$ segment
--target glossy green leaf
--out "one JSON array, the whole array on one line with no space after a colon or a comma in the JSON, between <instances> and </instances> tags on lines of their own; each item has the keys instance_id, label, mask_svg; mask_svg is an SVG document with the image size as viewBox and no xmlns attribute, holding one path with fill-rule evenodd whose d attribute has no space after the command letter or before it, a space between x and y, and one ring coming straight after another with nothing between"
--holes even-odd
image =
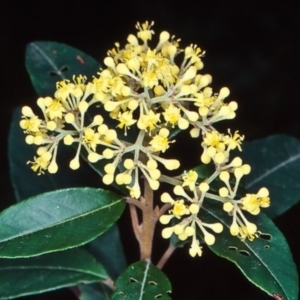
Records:
<instances>
[{"instance_id":1,"label":"glossy green leaf","mask_svg":"<svg viewBox=\"0 0 300 300\"><path fill-rule=\"evenodd\" d=\"M164 300L168 300L172 298L167 294L171 292L171 285L168 279L162 271L157 268L149 262L144 262L140 261L133 264L128 267L123 274L119 277L115 283L117 288L112 297L112 300L149 300L157 299Z\"/></svg>"},{"instance_id":2,"label":"glossy green leaf","mask_svg":"<svg viewBox=\"0 0 300 300\"><path fill-rule=\"evenodd\" d=\"M22 259L0 259L0 299L10 299L26 295L39 293L64 287L71 286L84 282L94 282L102 281L108 278L106 271L99 263L95 263L94 257L84 250L79 248L55 253L47 254L38 257Z\"/></svg>"},{"instance_id":3,"label":"glossy green leaf","mask_svg":"<svg viewBox=\"0 0 300 300\"><path fill-rule=\"evenodd\" d=\"M114 280L125 270L127 265L125 256L121 242L118 229L116 225L115 225L103 234L88 244L87 247L88 251L93 254L97 261L101 262L104 266L108 273L110 277ZM80 300L109 300L112 292L106 285L97 283L95 284L87 284L79 286L80 292Z\"/></svg>"},{"instance_id":4,"label":"glossy green leaf","mask_svg":"<svg viewBox=\"0 0 300 300\"><path fill-rule=\"evenodd\" d=\"M56 88L56 82L66 79L72 79L73 75L77 75L81 74L87 76L90 80L94 74L95 76L99 70L100 66L99 62L83 52L75 48L62 43L46 41L36 41L27 45L26 52L26 67L31 79L31 81L38 95L43 96L52 96Z\"/></svg>"},{"instance_id":5,"label":"glossy green leaf","mask_svg":"<svg viewBox=\"0 0 300 300\"><path fill-rule=\"evenodd\" d=\"M113 280L117 278L126 268L127 264L125 255L123 251L123 247L121 242L120 237L119 231L116 225L113 225L110 229L94 240L87 245L88 250L96 259L98 261L102 263L110 276Z\"/></svg>"},{"instance_id":6,"label":"glossy green leaf","mask_svg":"<svg viewBox=\"0 0 300 300\"><path fill-rule=\"evenodd\" d=\"M79 285L80 290L80 294L79 299L82 300L110 300L111 298L112 292L113 291L108 288L108 286L102 283L94 283L90 284L83 284Z\"/></svg>"},{"instance_id":7,"label":"glossy green leaf","mask_svg":"<svg viewBox=\"0 0 300 300\"><path fill-rule=\"evenodd\" d=\"M284 237L271 220L262 213L253 220L247 215L248 220L257 223L258 229L261 233L259 237L252 242L247 240L243 241L236 237L230 235L229 230L231 223L231 218L223 212L219 204L210 203L209 208L203 207L201 213L201 217L204 221L212 223L217 222L221 222L224 226L223 232L217 235L215 244L209 247L218 255L225 258L235 263L241 270L247 279L270 295L277 293L282 296L287 300L294 300L298 299L298 274L288 245Z\"/></svg>"},{"instance_id":8,"label":"glossy green leaf","mask_svg":"<svg viewBox=\"0 0 300 300\"><path fill-rule=\"evenodd\" d=\"M9 258L33 256L54 251L62 250L78 246L86 243L92 240L110 228L118 219L123 211L126 202L118 195L111 192L99 189L87 188L72 188L47 193L36 196L12 206L5 210L0 214L0 257L9 257Z\"/></svg>"},{"instance_id":9,"label":"glossy green leaf","mask_svg":"<svg viewBox=\"0 0 300 300\"><path fill-rule=\"evenodd\" d=\"M246 188L253 193L257 193L260 188L264 186L268 188L270 192L271 206L265 210L267 215L272 218L273 218L283 213L300 200L300 141L296 138L284 135L274 135L269 137L246 143L245 144L241 153L243 160L251 165L252 169L250 174L245 176L246 184Z\"/></svg>"}]
</instances>

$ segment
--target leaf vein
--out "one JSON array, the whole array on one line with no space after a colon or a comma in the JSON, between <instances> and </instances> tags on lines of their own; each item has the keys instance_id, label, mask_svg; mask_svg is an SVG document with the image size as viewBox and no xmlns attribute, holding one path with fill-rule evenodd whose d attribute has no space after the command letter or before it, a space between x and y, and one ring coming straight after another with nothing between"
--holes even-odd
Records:
<instances>
[{"instance_id":1,"label":"leaf vein","mask_svg":"<svg viewBox=\"0 0 300 300\"><path fill-rule=\"evenodd\" d=\"M52 66L57 73L58 74L63 78L61 79L65 79L65 77L60 70L56 64L54 64L52 60L47 56L43 50L34 43L32 43L32 46L36 49L34 50L38 51L49 64L50 65Z\"/></svg>"},{"instance_id":2,"label":"leaf vein","mask_svg":"<svg viewBox=\"0 0 300 300\"><path fill-rule=\"evenodd\" d=\"M142 297L145 285L147 275L149 270L150 262L147 262L146 268L145 270L143 279L141 287L141 291L140 295L139 300L142 300Z\"/></svg>"},{"instance_id":3,"label":"leaf vein","mask_svg":"<svg viewBox=\"0 0 300 300\"><path fill-rule=\"evenodd\" d=\"M270 169L252 181L247 183L246 182L246 187L248 188L252 186L256 183L260 181L264 178L267 177L281 168L282 168L298 159L300 159L300 154L298 154L282 162L276 166Z\"/></svg>"}]
</instances>

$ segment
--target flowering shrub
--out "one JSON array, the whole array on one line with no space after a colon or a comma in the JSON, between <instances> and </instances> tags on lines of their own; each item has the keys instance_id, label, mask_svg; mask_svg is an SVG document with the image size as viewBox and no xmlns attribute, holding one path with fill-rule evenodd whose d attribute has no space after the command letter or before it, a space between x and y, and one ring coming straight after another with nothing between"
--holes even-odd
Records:
<instances>
[{"instance_id":1,"label":"flowering shrub","mask_svg":"<svg viewBox=\"0 0 300 300\"><path fill-rule=\"evenodd\" d=\"M64 146L75 152L69 162L70 169L86 168L85 160L100 175L107 190L119 190L119 195L106 190L87 188L67 189L40 195L23 202L30 206L43 210L51 203L64 206L67 212L54 214L48 221L42 221L42 227L33 226L28 232L37 234L46 228L55 235L55 225L64 230L59 224L69 225L75 230L72 222L78 217L82 233L60 245L59 240L40 246L35 241L26 243L24 250L11 253L9 249L2 252L2 257L28 257L61 250L56 255L71 251L67 249L79 246L93 240L116 222L123 210L125 202L129 205L133 229L140 246L140 261L131 266L114 282L115 276L104 270L98 271L98 278L73 280L64 285L68 286L80 282L102 281L108 287L113 299L125 299L129 294L135 299L170 299L171 286L164 274L160 271L177 246L188 244L188 252L191 257L201 256L206 245L219 255L234 261L243 271L247 278L271 295L275 293L296 300L297 288L289 289L284 285L290 278L280 272L272 262L268 262L272 255L281 265L289 265L295 279L297 275L289 251L283 257L277 253L274 246L288 248L284 239L269 218L260 214L262 209L270 207L269 189L264 185L251 192L246 190L245 179L251 172L251 166L242 158L244 136L236 130L218 131L217 122L235 119L238 103L227 99L230 93L228 88L223 86L217 94L210 86L213 76L202 73L204 52L195 44L183 47L180 40L166 31L162 31L157 42L152 42L154 21L136 24L137 34L130 34L124 47L116 42L114 48L108 51L102 68L89 79L85 71L89 66L81 54L75 57L82 64L80 73L57 81L54 94L40 96L36 102L42 112L36 112L28 106L23 107L19 124L26 136L25 141L36 148L36 154L26 163L38 176L36 182L49 174L64 172L58 161L60 156L64 157ZM197 139L202 150L198 153L200 166L186 170L183 160L168 156L168 149L176 145L176 135L181 131L189 131L189 139ZM170 246L155 267L152 263L152 253L154 231L158 220L163 225L162 238L170 239ZM7 293L8 297L32 293L62 286L56 281L51 287ZM127 284L130 277L135 282L143 282L143 278L147 278L147 284L140 290L136 284L131 291ZM101 224L93 218L93 211L101 211L101 217L107 220ZM249 257L240 257L231 250L247 251ZM155 282L156 289L149 289L149 281ZM79 293L88 293L84 286L80 286ZM250 272L254 264L258 273L254 275ZM69 213L68 208L77 210L75 214ZM105 267L105 260L97 262L99 269L101 262ZM94 232L87 233L94 226ZM33 83L41 87L41 82ZM185 171L180 175L179 168ZM171 186L170 192L166 184ZM271 270L267 276L266 270Z\"/></svg>"}]
</instances>

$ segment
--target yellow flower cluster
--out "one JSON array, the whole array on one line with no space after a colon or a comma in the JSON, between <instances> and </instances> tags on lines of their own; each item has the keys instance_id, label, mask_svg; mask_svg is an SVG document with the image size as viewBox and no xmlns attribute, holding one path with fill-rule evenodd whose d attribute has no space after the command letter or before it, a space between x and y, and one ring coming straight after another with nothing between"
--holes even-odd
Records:
<instances>
[{"instance_id":1,"label":"yellow flower cluster","mask_svg":"<svg viewBox=\"0 0 300 300\"><path fill-rule=\"evenodd\" d=\"M32 169L39 174L43 174L47 169L51 174L57 172L58 168L56 158L60 142L66 145L78 144L76 155L70 162L70 168L77 169L80 165L79 157L83 146L87 152L89 162L94 163L103 159L110 161L103 168L103 182L108 185L115 183L126 186L131 197L139 199L143 193L140 184L141 178L146 179L153 190L158 190L161 180L173 184L163 172L159 164L163 165L167 170L176 170L180 165L179 160L162 158L160 153L165 153L174 141L170 140L171 131L177 129L183 130L190 129L191 138L201 138L202 153L199 159L205 164L213 163L216 167L214 174L199 183L196 171L185 172L180 182L175 183L174 192L177 198L173 199L167 192L162 194L161 201L172 205L169 214L161 216L160 222L167 225L172 219L173 225L163 230L163 238L169 238L174 232L181 241L191 237L192 241L190 251L191 256L201 255L202 249L199 239L196 235L197 230L202 232L204 242L211 246L215 241L215 233L219 233L224 229L221 223L208 224L201 219L200 214L205 199L211 199L223 203L223 209L232 217L231 234L243 238L253 239L257 231L256 225L248 222L242 211L246 211L254 215L259 213L261 207L268 207L270 202L267 189L263 188L256 194L249 194L239 199L235 199L241 177L250 173L250 166L243 163L238 156L230 162L230 151L236 149L240 151L244 136L237 131L232 134L230 130L225 134L218 132L214 126L216 122L235 118L237 107L236 101L224 102L230 93L228 87L222 87L219 93L214 93L208 85L213 81L211 75L199 73L203 66L202 58L204 53L197 45L192 44L184 48L180 48L180 41L166 31L162 31L155 46L151 48L149 44L154 34L153 28L154 22L135 25L138 33L127 36L127 44L122 48L118 42L108 53L104 61L105 66L90 83L82 76L74 77L72 82L65 80L57 83L57 89L53 97L39 98L37 102L43 114L43 118L38 117L28 106L23 107L20 125L26 135L26 143L38 145L37 154L32 163ZM100 114L94 114L91 121L87 116L87 111L95 104L93 112L100 106L107 112L115 129L109 128ZM210 183L218 177L225 183L217 195L210 191ZM234 187L229 180L234 173ZM126 137L128 135L135 140L130 143Z\"/></svg>"},{"instance_id":2,"label":"yellow flower cluster","mask_svg":"<svg viewBox=\"0 0 300 300\"><path fill-rule=\"evenodd\" d=\"M147 131L151 135L152 131L163 126L177 127L183 130L192 125L191 136L198 137L201 129L207 131L208 126L221 120L234 118L237 107L236 102L224 103L224 99L230 94L227 87L222 88L219 94L214 94L207 85L211 82L211 76L207 74L202 75L197 72L204 67L201 58L204 54L198 46L193 44L183 49L179 48L179 42L166 31L161 32L155 48L151 48L147 45L155 32L151 29L154 23L145 22L136 26L139 31L136 36L131 33L127 39L128 43L124 48L120 48L120 44L116 43L114 48L108 52L108 56L104 60L104 64L108 67L99 73L99 77L92 81L97 86L96 96L113 118L119 122L118 127L126 129L136 123L139 129ZM181 63L176 63L175 58L183 55ZM136 110L140 113L135 114Z\"/></svg>"},{"instance_id":3,"label":"yellow flower cluster","mask_svg":"<svg viewBox=\"0 0 300 300\"><path fill-rule=\"evenodd\" d=\"M222 134L215 130L205 133L203 137L202 148L203 146L203 152L201 156L201 160L205 165L211 162L212 159L215 164L222 164L227 161L228 161L229 157L229 151L238 148L241 152L241 147L240 145L244 137L237 132L232 136L229 129L229 135Z\"/></svg>"},{"instance_id":4,"label":"yellow flower cluster","mask_svg":"<svg viewBox=\"0 0 300 300\"><path fill-rule=\"evenodd\" d=\"M35 115L29 107L23 107L23 118L20 124L27 136L25 142L40 146L32 163L32 169L40 174L48 170L51 174L58 171L56 160L58 146L61 141L66 145L78 144L76 155L70 163L72 170L80 167L79 156L82 146L87 150L90 163L103 159L114 160L105 166L103 180L104 184L110 184L114 181L127 186L132 197L139 198L141 194L139 180L141 171L153 189L158 189L161 172L153 161L161 163L169 170L177 169L180 165L177 159L163 159L160 155L170 147L170 128L186 129L191 126L191 136L198 137L201 129L205 133L210 130L211 124L220 120L233 117L236 103L225 104L223 101L230 91L226 88L222 88L219 94L213 94L212 89L207 87L211 80L211 76L198 74L203 67L202 58L203 53L197 45L191 45L183 49L179 48L179 41L165 31L161 32L157 45L152 49L148 44L154 34L152 27L154 23L137 23L137 35L130 34L123 49L118 42L104 60L105 69L100 70L98 77L87 83L84 76L73 78L74 83L66 80L57 83L57 89L53 97L39 98L38 105L44 114L42 119ZM116 123L116 130L108 128L100 114L96 115L92 122L85 117L86 112L94 103L101 104ZM122 130L126 136L132 126L136 126L139 132L134 143L123 142L118 139L117 129ZM126 165L122 158L125 153L132 163ZM182 60L180 64L174 61L182 54ZM119 174L120 161L124 166ZM99 152L99 145L103 146Z\"/></svg>"},{"instance_id":5,"label":"yellow flower cluster","mask_svg":"<svg viewBox=\"0 0 300 300\"><path fill-rule=\"evenodd\" d=\"M211 224L203 222L199 217L198 214L206 194L210 187L205 181L196 186L194 181L191 190L194 196L189 196L182 186L177 184L174 188L174 195L181 197L175 201L168 193L163 193L160 200L165 203L170 203L172 207L170 214L161 216L159 221L163 224L168 224L174 217L181 220L174 225L163 229L162 234L163 238L169 238L173 233L177 235L179 239L183 241L192 236L192 242L190 250L190 255L194 257L197 253L201 257L202 252L199 240L196 236L196 229L199 228L203 235L205 243L208 245L212 245L215 241L215 236L210 232L219 233L223 231L223 225L219 222ZM194 171L190 171L188 175L183 177L195 177ZM185 215L189 215L186 218Z\"/></svg>"},{"instance_id":6,"label":"yellow flower cluster","mask_svg":"<svg viewBox=\"0 0 300 300\"><path fill-rule=\"evenodd\" d=\"M61 141L66 145L70 145L74 143L79 143L75 157L70 162L70 168L75 169L79 168L79 157L82 145L88 152L90 161L96 160L99 155L95 151L96 145L101 144L113 146L117 141L115 130L108 130L107 126L103 124L103 118L99 115L95 115L94 119L86 126L86 113L89 107L97 101L93 96L95 88L93 84L85 84L86 78L82 76L73 77L73 83L66 80L57 83L57 89L53 98L52 97L38 98L37 103L43 114L43 120L34 114L31 108L27 106L22 108L22 119L19 124L26 134L26 143L38 145L37 154L33 162L28 162L32 164L32 169L42 175L47 170L51 173L56 173L58 169L56 161L58 146Z\"/></svg>"},{"instance_id":7,"label":"yellow flower cluster","mask_svg":"<svg viewBox=\"0 0 300 300\"><path fill-rule=\"evenodd\" d=\"M167 224L173 219L178 221L173 222L173 226L163 229L162 234L163 238L169 238L173 233L177 235L179 239L183 241L192 236L192 242L190 252L190 256L202 255L202 248L199 240L196 235L196 224L202 233L204 241L207 245L213 245L215 242L215 236L210 232L219 233L224 229L222 224L218 222L209 224L202 221L200 212L204 203L204 199L211 199L223 203L223 209L232 219L232 223L230 227L230 232L233 236L237 236L242 240L248 238L251 242L258 236L257 227L254 223L249 222L241 210L247 211L255 216L260 212L260 208L269 207L270 203L269 193L266 188L261 188L257 194L248 194L244 197L240 198L236 196L240 181L243 176L249 174L251 170L250 166L246 164L242 165L242 161L238 156L229 164L217 165L216 171L208 178L200 183L198 181L198 175L195 171L183 172L181 185L176 185L174 189L174 193L178 198L174 199L167 193L163 193L161 197L161 202L172 204L169 214L160 216L160 223ZM210 187L209 183L218 177L226 185L219 189L218 196L210 192ZM230 178L232 172L235 178L233 188ZM192 192L193 196L189 196L184 187Z\"/></svg>"}]
</instances>

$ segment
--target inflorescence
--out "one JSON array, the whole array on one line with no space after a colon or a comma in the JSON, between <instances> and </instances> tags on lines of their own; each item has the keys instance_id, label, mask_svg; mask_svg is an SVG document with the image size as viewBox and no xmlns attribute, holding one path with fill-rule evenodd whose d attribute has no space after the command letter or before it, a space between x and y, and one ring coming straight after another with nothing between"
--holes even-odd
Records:
<instances>
[{"instance_id":1,"label":"inflorescence","mask_svg":"<svg viewBox=\"0 0 300 300\"><path fill-rule=\"evenodd\" d=\"M162 234L165 239L175 233L180 240L192 239L190 251L191 256L201 255L202 251L199 239L196 234L197 230L201 230L205 244L212 245L215 241L215 233L221 233L224 226L220 223L207 224L201 220L201 208L207 200L221 202L223 209L232 219L229 233L242 239L253 240L257 235L257 226L246 219L243 210L255 215L259 213L261 208L271 205L267 188L262 188L255 194L247 194L243 197L237 197L237 191L242 177L250 173L251 168L238 157L230 160L230 151L236 149L241 150L241 144L244 138L238 131L221 133L213 126L216 122L235 118L237 107L236 101L224 102L230 91L225 86L216 94L208 86L212 80L211 75L198 73L203 67L202 57L204 53L195 43L181 49L180 41L166 31L161 32L156 47L152 48L148 45L154 34L152 27L155 22L136 23L137 35L130 34L127 39L127 44L122 48L118 42L103 61L105 66L90 83L84 75L74 76L73 81L65 80L58 82L54 97L38 98L37 103L43 114L41 118L33 113L29 106L22 107L22 118L20 125L26 135L26 143L39 146L34 160L29 162L32 169L40 175L46 172L53 173L58 172L57 155L59 144L78 146L75 156L69 163L70 168L74 170L80 168L80 156L82 148L86 150L88 162L94 163L100 160L107 160L104 169L103 183L109 185L113 183L127 186L131 198L139 199L143 193L140 184L141 177L146 179L153 190L158 190L164 170L159 166L163 165L168 170L177 170L181 163L176 159L168 159L161 157L175 141L170 139L171 130L189 130L191 138L200 138L203 151L199 157L203 164L215 164L215 172L208 178L199 182L197 173L193 170L184 172L179 183L174 186L174 197L165 192L161 196L161 201L172 205L169 213L160 217L161 224L168 224L171 220L175 220L172 226L163 229ZM91 120L88 116L87 111L99 111L99 104L114 122L109 127L101 114L96 113ZM210 184L216 178L225 184L217 193L211 192ZM137 132L135 141L131 143L125 138L133 132L133 126Z\"/></svg>"}]
</instances>

